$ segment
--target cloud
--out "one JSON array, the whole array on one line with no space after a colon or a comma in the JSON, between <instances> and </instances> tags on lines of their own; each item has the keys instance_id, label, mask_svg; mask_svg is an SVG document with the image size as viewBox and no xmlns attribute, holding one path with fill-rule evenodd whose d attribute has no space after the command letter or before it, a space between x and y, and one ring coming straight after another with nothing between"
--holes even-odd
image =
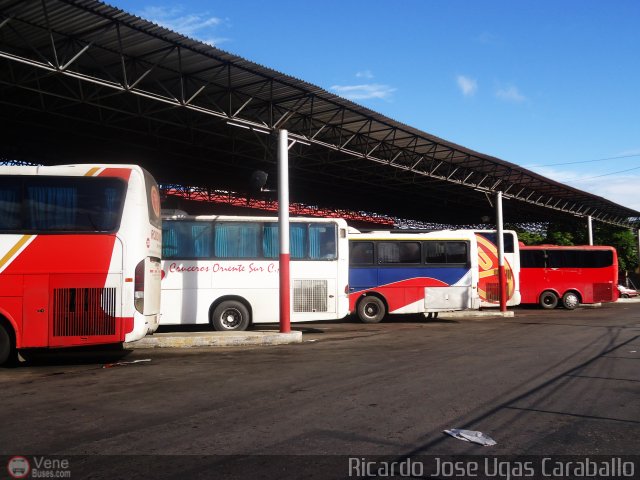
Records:
<instances>
[{"instance_id":1,"label":"cloud","mask_svg":"<svg viewBox=\"0 0 640 480\"><path fill-rule=\"evenodd\" d=\"M640 211L640 198L637 193L640 182L640 175L634 174L618 174L597 178L593 178L600 173L590 170L581 172L576 169L569 169L565 170L550 168L533 168L531 169L546 177L592 194L600 196L625 207Z\"/></svg>"},{"instance_id":2,"label":"cloud","mask_svg":"<svg viewBox=\"0 0 640 480\"><path fill-rule=\"evenodd\" d=\"M213 45L221 43L229 39L212 35L213 31L223 23L223 19L211 15L207 12L199 13L185 13L183 6L169 7L155 7L146 7L137 13L142 17L169 29L187 36L192 37Z\"/></svg>"},{"instance_id":3,"label":"cloud","mask_svg":"<svg viewBox=\"0 0 640 480\"><path fill-rule=\"evenodd\" d=\"M640 177L639 175L628 175L624 176L620 175L616 176L612 176L599 179L586 179L582 181L572 181L573 186L580 189L608 199L625 207L640 211L640 201L637 194Z\"/></svg>"},{"instance_id":4,"label":"cloud","mask_svg":"<svg viewBox=\"0 0 640 480\"><path fill-rule=\"evenodd\" d=\"M640 148L636 148L638 149L632 149L623 151L618 154L620 156L640 156Z\"/></svg>"},{"instance_id":5,"label":"cloud","mask_svg":"<svg viewBox=\"0 0 640 480\"><path fill-rule=\"evenodd\" d=\"M496 92L496 96L502 100L515 103L519 103L523 102L528 99L519 92L518 88L512 85L503 88L499 88Z\"/></svg>"},{"instance_id":6,"label":"cloud","mask_svg":"<svg viewBox=\"0 0 640 480\"><path fill-rule=\"evenodd\" d=\"M456 79L457 84L461 91L464 96L474 96L478 88L476 80L463 75L458 75Z\"/></svg>"},{"instance_id":7,"label":"cloud","mask_svg":"<svg viewBox=\"0 0 640 480\"><path fill-rule=\"evenodd\" d=\"M356 73L356 77L359 78L363 78L370 79L374 78L374 76L370 70L363 70L365 71L360 71Z\"/></svg>"},{"instance_id":8,"label":"cloud","mask_svg":"<svg viewBox=\"0 0 640 480\"><path fill-rule=\"evenodd\" d=\"M379 84L361 84L359 85L350 85L352 86L337 85L331 86L330 89L339 95L347 99L354 100L377 99L386 99L390 97L396 89L387 85Z\"/></svg>"}]
</instances>

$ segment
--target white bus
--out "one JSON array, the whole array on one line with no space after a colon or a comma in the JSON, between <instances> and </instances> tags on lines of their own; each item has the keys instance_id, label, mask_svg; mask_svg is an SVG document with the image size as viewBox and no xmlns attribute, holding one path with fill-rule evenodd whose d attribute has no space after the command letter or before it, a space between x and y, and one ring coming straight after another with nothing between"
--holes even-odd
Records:
<instances>
[{"instance_id":1,"label":"white bus","mask_svg":"<svg viewBox=\"0 0 640 480\"><path fill-rule=\"evenodd\" d=\"M68 165L64 166L0 166L0 364L15 357L15 351L32 348L67 347L134 341L157 329L160 310L161 213L158 187L151 175L140 167L129 165Z\"/></svg>"},{"instance_id":2,"label":"white bus","mask_svg":"<svg viewBox=\"0 0 640 480\"><path fill-rule=\"evenodd\" d=\"M279 246L277 218L233 216L198 216L175 215L163 217L162 274L162 325L191 324L210 324L218 331L244 330L254 324L277 323L279 319ZM348 313L348 252L347 223L341 219L311 218L292 217L290 223L291 322L300 322L344 318Z\"/></svg>"}]
</instances>

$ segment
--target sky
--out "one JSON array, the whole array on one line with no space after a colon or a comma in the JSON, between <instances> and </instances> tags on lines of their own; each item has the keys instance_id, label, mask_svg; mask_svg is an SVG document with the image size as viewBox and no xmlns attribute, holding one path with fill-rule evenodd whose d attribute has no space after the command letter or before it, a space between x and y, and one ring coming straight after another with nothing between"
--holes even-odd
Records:
<instances>
[{"instance_id":1,"label":"sky","mask_svg":"<svg viewBox=\"0 0 640 480\"><path fill-rule=\"evenodd\" d=\"M106 0L111 5L238 56L315 85L400 122L464 147L514 163L557 181L606 198L621 205L640 211L640 0L324 0L318 3L305 0Z\"/></svg>"}]
</instances>

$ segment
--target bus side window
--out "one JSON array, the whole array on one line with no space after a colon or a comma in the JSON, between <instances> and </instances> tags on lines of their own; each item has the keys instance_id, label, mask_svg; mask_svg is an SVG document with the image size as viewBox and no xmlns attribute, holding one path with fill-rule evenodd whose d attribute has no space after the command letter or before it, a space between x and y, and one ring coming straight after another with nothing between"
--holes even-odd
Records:
<instances>
[{"instance_id":1,"label":"bus side window","mask_svg":"<svg viewBox=\"0 0 640 480\"><path fill-rule=\"evenodd\" d=\"M372 265L374 262L374 253L373 242L368 242L354 241L350 243L350 265Z\"/></svg>"},{"instance_id":2,"label":"bus side window","mask_svg":"<svg viewBox=\"0 0 640 480\"><path fill-rule=\"evenodd\" d=\"M446 263L446 255L445 242L437 241L426 241L425 244L425 263L430 264L442 264Z\"/></svg>"},{"instance_id":3,"label":"bus side window","mask_svg":"<svg viewBox=\"0 0 640 480\"><path fill-rule=\"evenodd\" d=\"M21 216L22 203L21 192L21 186L13 184L13 185L8 184L7 179L2 179L0 182L0 230L7 231L16 230L22 227Z\"/></svg>"},{"instance_id":4,"label":"bus side window","mask_svg":"<svg viewBox=\"0 0 640 480\"><path fill-rule=\"evenodd\" d=\"M449 241L451 242L447 242L447 263L466 264L468 263L467 244L464 242Z\"/></svg>"},{"instance_id":5,"label":"bus side window","mask_svg":"<svg viewBox=\"0 0 640 480\"><path fill-rule=\"evenodd\" d=\"M420 242L403 242L398 245L400 246L399 251L399 259L400 263L421 263Z\"/></svg>"}]
</instances>

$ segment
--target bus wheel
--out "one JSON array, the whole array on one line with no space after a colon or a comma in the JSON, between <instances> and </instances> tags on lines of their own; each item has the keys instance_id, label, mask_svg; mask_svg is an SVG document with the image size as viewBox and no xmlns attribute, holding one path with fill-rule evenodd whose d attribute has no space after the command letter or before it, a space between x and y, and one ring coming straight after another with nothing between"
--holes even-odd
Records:
<instances>
[{"instance_id":1,"label":"bus wheel","mask_svg":"<svg viewBox=\"0 0 640 480\"><path fill-rule=\"evenodd\" d=\"M565 309L572 310L576 308L579 304L579 299L578 295L574 292L569 291L564 294L562 298L562 303Z\"/></svg>"},{"instance_id":2,"label":"bus wheel","mask_svg":"<svg viewBox=\"0 0 640 480\"><path fill-rule=\"evenodd\" d=\"M552 291L546 291L541 294L539 301L540 306L545 309L555 309L558 303L558 298Z\"/></svg>"},{"instance_id":3,"label":"bus wheel","mask_svg":"<svg viewBox=\"0 0 640 480\"><path fill-rule=\"evenodd\" d=\"M364 323L378 323L383 319L386 314L386 309L384 303L378 297L372 296L364 296L358 304L357 311L359 319Z\"/></svg>"},{"instance_id":4,"label":"bus wheel","mask_svg":"<svg viewBox=\"0 0 640 480\"><path fill-rule=\"evenodd\" d=\"M212 323L215 329L219 331L241 331L246 330L250 322L248 309L241 302L231 300L221 302L215 309L212 318Z\"/></svg>"},{"instance_id":5,"label":"bus wheel","mask_svg":"<svg viewBox=\"0 0 640 480\"><path fill-rule=\"evenodd\" d=\"M17 359L16 351L13 344L11 335L4 326L0 323L0 365L9 365L14 364Z\"/></svg>"}]
</instances>

